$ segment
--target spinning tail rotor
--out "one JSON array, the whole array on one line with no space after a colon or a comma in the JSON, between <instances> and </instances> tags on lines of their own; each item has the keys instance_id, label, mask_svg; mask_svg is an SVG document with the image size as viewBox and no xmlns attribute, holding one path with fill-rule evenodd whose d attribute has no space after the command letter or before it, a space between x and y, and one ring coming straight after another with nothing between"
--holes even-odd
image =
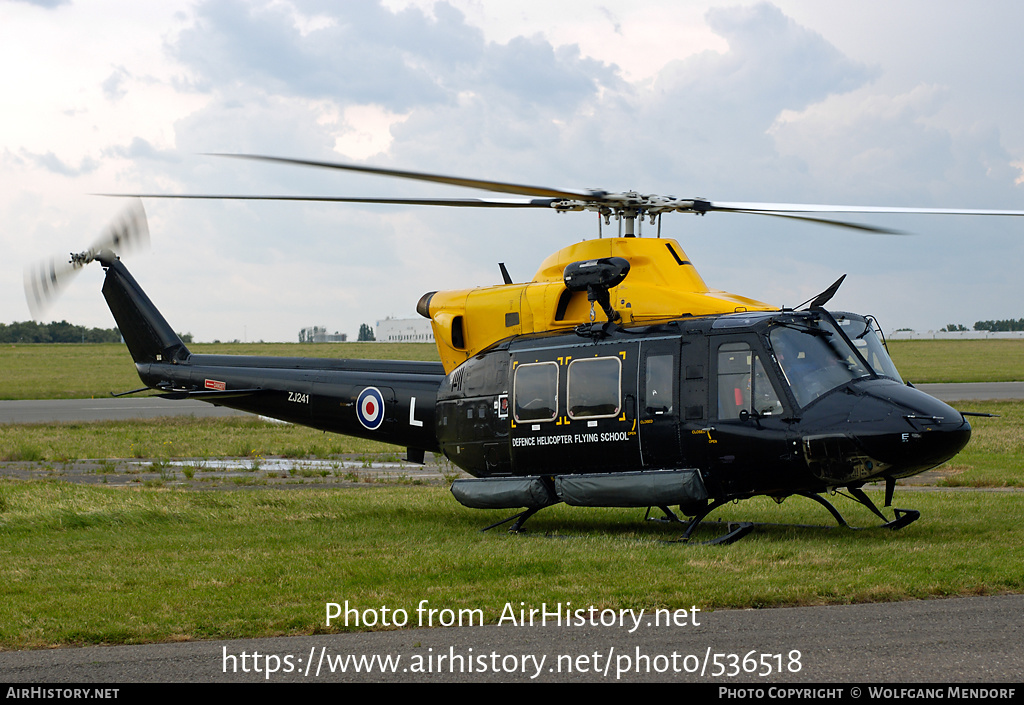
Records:
<instances>
[{"instance_id":1,"label":"spinning tail rotor","mask_svg":"<svg viewBox=\"0 0 1024 705\"><path fill-rule=\"evenodd\" d=\"M71 253L69 259L54 257L35 263L24 270L24 286L27 303L33 319L40 320L48 308L79 270L105 252L116 256L129 251L146 247L149 242L149 231L145 212L140 199L135 198L118 216L88 250L78 253Z\"/></svg>"}]
</instances>

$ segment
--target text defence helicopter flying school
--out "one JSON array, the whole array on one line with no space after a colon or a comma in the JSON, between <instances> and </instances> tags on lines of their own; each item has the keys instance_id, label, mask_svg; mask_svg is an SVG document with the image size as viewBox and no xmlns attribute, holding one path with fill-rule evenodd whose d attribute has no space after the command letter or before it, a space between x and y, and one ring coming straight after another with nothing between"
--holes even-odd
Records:
<instances>
[{"instance_id":1,"label":"text defence helicopter flying school","mask_svg":"<svg viewBox=\"0 0 1024 705\"><path fill-rule=\"evenodd\" d=\"M593 211L607 224L615 216L624 232L567 246L545 259L530 283L514 284L501 265L504 284L468 290L429 292L418 301L417 312L431 320L441 363L192 354L114 253L149 236L141 203L133 205L102 241L66 264L50 263L26 272L26 292L34 315L69 273L96 259L107 270L102 290L144 384L169 399L191 398L329 431L406 446L409 460L422 462L425 451L440 452L475 478L454 481L452 494L467 508L517 509L513 531L540 509L561 502L577 506L658 508L674 521L673 504L690 518L683 541L710 512L725 503L764 494L779 501L796 494L820 502L844 527L847 523L821 493L844 490L895 529L918 519L919 511L896 509L890 522L861 489L866 482L885 481L885 507L890 507L896 481L945 463L965 446L972 430L963 413L902 382L872 317L824 309L842 279L812 301L806 310L784 309L707 287L677 241L659 237L662 213L755 212L874 231L882 229L823 218L822 213L921 213L1023 216L1024 212L738 203L598 191L571 191L353 165L246 155L228 155L275 162L339 169L512 193L529 199L458 199L176 195L144 194L140 197L266 199ZM656 238L634 236L635 221L647 217L660 228ZM734 540L751 528L745 523L717 540Z\"/></svg>"}]
</instances>

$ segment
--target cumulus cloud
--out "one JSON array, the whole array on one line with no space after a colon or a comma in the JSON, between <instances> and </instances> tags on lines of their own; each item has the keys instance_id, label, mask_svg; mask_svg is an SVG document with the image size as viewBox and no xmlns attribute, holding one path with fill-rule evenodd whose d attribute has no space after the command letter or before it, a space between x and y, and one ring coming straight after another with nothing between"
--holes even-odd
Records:
<instances>
[{"instance_id":1,"label":"cumulus cloud","mask_svg":"<svg viewBox=\"0 0 1024 705\"><path fill-rule=\"evenodd\" d=\"M798 157L815 180L829 179L832 188L869 201L889 201L895 194L914 203L959 203L976 206L1012 202L1016 170L995 126L978 123L953 131L934 119L952 99L951 91L945 86L920 84L902 95L861 92L831 97L800 111L784 111L769 130L780 152Z\"/></svg>"},{"instance_id":2,"label":"cumulus cloud","mask_svg":"<svg viewBox=\"0 0 1024 705\"><path fill-rule=\"evenodd\" d=\"M208 2L198 6L194 23L180 34L169 50L188 68L192 81L212 96L205 107L175 124L175 144L185 152L234 151L351 159L375 153L362 145L386 145L389 153L377 157L408 168L444 170L495 178L514 178L518 164L522 178L545 181L557 160L565 126L590 109L603 92L628 90L614 66L583 56L576 46L556 46L539 35L516 37L505 43L486 42L480 29L470 26L459 11L441 2L430 16L413 7L393 13L374 0L340 4L311 2L247 4ZM311 184L311 177L278 167L270 178L273 188L324 188ZM298 16L319 18L316 23L298 21ZM408 184L387 189L414 187Z\"/></svg>"},{"instance_id":3,"label":"cumulus cloud","mask_svg":"<svg viewBox=\"0 0 1024 705\"><path fill-rule=\"evenodd\" d=\"M158 149L148 141L136 136L128 145L114 145L103 150L103 155L133 160L154 160L175 163L180 163L182 158L180 152L176 150Z\"/></svg>"},{"instance_id":4,"label":"cumulus cloud","mask_svg":"<svg viewBox=\"0 0 1024 705\"><path fill-rule=\"evenodd\" d=\"M102 84L102 89L106 97L111 100L118 100L126 94L126 90L124 86L125 81L130 78L130 74L122 67L117 67Z\"/></svg>"},{"instance_id":5,"label":"cumulus cloud","mask_svg":"<svg viewBox=\"0 0 1024 705\"><path fill-rule=\"evenodd\" d=\"M14 0L16 1L38 6L48 9L54 9L62 5L70 5L72 0Z\"/></svg>"},{"instance_id":6,"label":"cumulus cloud","mask_svg":"<svg viewBox=\"0 0 1024 705\"><path fill-rule=\"evenodd\" d=\"M22 150L21 155L36 165L52 173L69 177L75 177L93 172L99 167L99 163L96 159L87 156L81 159L78 166L74 166L63 161L52 152L40 154Z\"/></svg>"},{"instance_id":7,"label":"cumulus cloud","mask_svg":"<svg viewBox=\"0 0 1024 705\"><path fill-rule=\"evenodd\" d=\"M711 10L706 21L729 45L725 52L709 51L671 62L647 85L628 84L613 65L583 56L576 46L555 46L540 35L514 37L505 43L489 42L456 10L441 2L430 17L412 6L396 13L365 0L341 5L311 2L250 4L211 2L199 5L194 25L183 32L171 50L215 96L205 109L176 124L177 145L186 152L247 151L329 158L348 128L343 117L347 106L371 104L405 119L389 123L389 153L378 158L402 167L561 186L644 189L729 200L794 200L793 183L810 180L800 152L780 154L772 127L783 113L799 114L829 98L868 85L879 70L848 58L817 33L801 26L770 4ZM578 219L524 220L528 217L417 212L417 220L446 234L435 246L458 257L492 258L496 242L470 233L529 221L528 230L514 233L516 247L502 255L521 271L533 271L535 254L549 247L558 229L592 233L592 223ZM190 190L225 191L224 178L240 191L324 192L326 178L277 167L260 171L232 164L230 169L182 171ZM429 186L347 180L343 191L377 195L438 190ZM773 226L742 228L732 242L737 247ZM391 237L379 222L367 221L381 244ZM321 18L315 28L297 21L296 15Z\"/></svg>"},{"instance_id":8,"label":"cumulus cloud","mask_svg":"<svg viewBox=\"0 0 1024 705\"><path fill-rule=\"evenodd\" d=\"M413 7L394 14L377 3L364 0L320 7L315 3L295 3L295 8L317 10L332 20L319 28L304 32L289 7L279 2L247 3L228 0L215 0L197 5L195 26L182 33L173 48L175 55L205 79L208 87L248 86L272 93L333 100L342 105L374 102L398 113L417 105L449 100L458 89L446 85L447 77L459 75L461 66L478 60L484 43L481 32L466 25L458 11L441 9L432 20Z\"/></svg>"},{"instance_id":9,"label":"cumulus cloud","mask_svg":"<svg viewBox=\"0 0 1024 705\"><path fill-rule=\"evenodd\" d=\"M489 42L454 8L440 2L430 17L413 6L395 13L370 0L339 5L313 2L246 4L218 1L199 4L194 25L181 34L171 50L217 98L206 112L227 116L235 144L250 136L257 141L268 140L263 119L246 119L284 101L305 101L305 111L317 111L317 100L334 105L339 114L348 106L369 105L408 117L394 125L390 153L394 160L416 163L444 144L452 156L446 167L505 164L515 173L532 163L536 173L568 178L594 174L600 162L615 164L596 173L650 172L649 167L629 167L641 154L647 164L661 165L665 177L693 182L713 172L732 182L736 161L767 164L778 157L770 129L784 110L800 111L832 95L845 93L869 82L878 70L848 59L816 33L798 25L773 5L714 9L708 13L708 25L729 42L727 53L707 52L668 64L649 86L633 86L623 80L616 67L583 56L576 46L555 46L539 35L515 37L505 43ZM322 132L321 149L337 142L346 126L321 116L314 131ZM203 124L213 126L199 114L179 126L179 137ZM317 28L304 30L295 13L322 18Z\"/></svg>"},{"instance_id":10,"label":"cumulus cloud","mask_svg":"<svg viewBox=\"0 0 1024 705\"><path fill-rule=\"evenodd\" d=\"M615 33L622 36L623 30L621 20L609 8L602 6L597 7L599 13L607 19L612 26Z\"/></svg>"},{"instance_id":11,"label":"cumulus cloud","mask_svg":"<svg viewBox=\"0 0 1024 705\"><path fill-rule=\"evenodd\" d=\"M391 153L398 162L419 162L436 143L452 145L452 167L471 168L473 164L500 164L518 179L540 174L566 184L626 188L716 189L722 198L783 196L773 190L780 172L793 165L777 152L770 129L784 110L796 111L869 83L878 70L847 58L818 34L796 24L771 5L712 10L708 15L709 26L729 42L726 52L707 51L668 63L649 84L637 85L624 82L614 66L576 60L571 48L546 49L540 39L532 52L517 51L528 41L523 38L489 50L486 59L519 76L529 76L528 66L540 80L523 80L523 90L504 92L495 71L481 70L459 102L423 106L396 128ZM532 84L535 95L522 98Z\"/></svg>"}]
</instances>

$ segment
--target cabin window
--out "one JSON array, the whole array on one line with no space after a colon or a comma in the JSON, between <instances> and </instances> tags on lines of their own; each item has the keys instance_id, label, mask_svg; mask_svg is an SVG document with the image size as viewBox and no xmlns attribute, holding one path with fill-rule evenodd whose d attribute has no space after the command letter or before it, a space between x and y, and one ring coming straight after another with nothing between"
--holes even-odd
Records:
<instances>
[{"instance_id":1,"label":"cabin window","mask_svg":"<svg viewBox=\"0 0 1024 705\"><path fill-rule=\"evenodd\" d=\"M513 395L515 420L520 422L543 421L555 420L558 406L558 365L554 362L544 362L518 365L515 370Z\"/></svg>"},{"instance_id":2,"label":"cabin window","mask_svg":"<svg viewBox=\"0 0 1024 705\"><path fill-rule=\"evenodd\" d=\"M567 395L568 399L568 416L573 419L616 416L619 412L621 405L621 360L617 357L602 357L596 358L572 360L568 369Z\"/></svg>"},{"instance_id":3,"label":"cabin window","mask_svg":"<svg viewBox=\"0 0 1024 705\"><path fill-rule=\"evenodd\" d=\"M674 386L674 357L671 353L660 355L649 355L646 360L644 405L647 415L658 415L671 414L673 410Z\"/></svg>"},{"instance_id":4,"label":"cabin window","mask_svg":"<svg viewBox=\"0 0 1024 705\"><path fill-rule=\"evenodd\" d=\"M738 419L741 411L763 416L781 415L783 409L780 399L770 381L759 356L752 352L749 345L744 342L723 344L719 347L718 360L718 419Z\"/></svg>"}]
</instances>

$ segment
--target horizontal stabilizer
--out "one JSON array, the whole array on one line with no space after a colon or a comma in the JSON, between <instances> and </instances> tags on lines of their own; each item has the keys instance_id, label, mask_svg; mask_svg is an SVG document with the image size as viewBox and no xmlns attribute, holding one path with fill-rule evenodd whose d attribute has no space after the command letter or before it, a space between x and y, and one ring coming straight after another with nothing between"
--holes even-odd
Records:
<instances>
[{"instance_id":1,"label":"horizontal stabilizer","mask_svg":"<svg viewBox=\"0 0 1024 705\"><path fill-rule=\"evenodd\" d=\"M265 391L259 388L251 388L249 389L221 390L176 390L156 395L161 398L176 400L191 398L197 398L202 400L211 401L215 398L229 398L250 396Z\"/></svg>"}]
</instances>

